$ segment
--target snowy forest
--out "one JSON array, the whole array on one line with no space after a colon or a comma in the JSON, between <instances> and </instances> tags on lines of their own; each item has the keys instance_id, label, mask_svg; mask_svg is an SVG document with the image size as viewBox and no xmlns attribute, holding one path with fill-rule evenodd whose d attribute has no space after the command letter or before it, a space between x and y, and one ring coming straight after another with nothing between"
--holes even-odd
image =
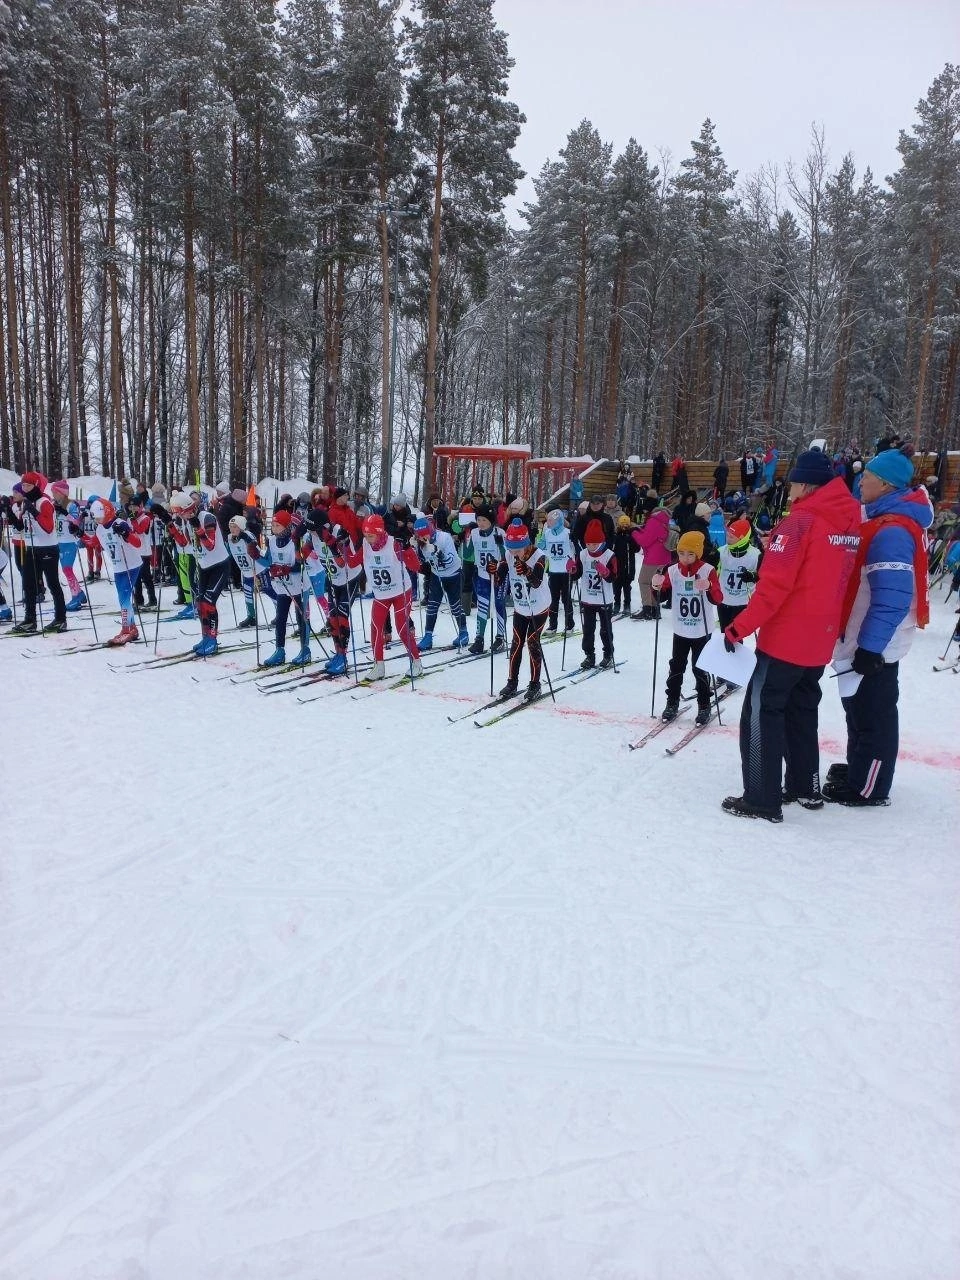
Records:
<instances>
[{"instance_id":1,"label":"snowy forest","mask_svg":"<svg viewBox=\"0 0 960 1280\"><path fill-rule=\"evenodd\" d=\"M689 154L675 161L641 138L616 154L588 120L572 121L565 147L543 165L518 229L503 214L521 174L511 155L524 119L509 95L510 49L491 0L291 0L281 8L265 0L0 0L0 465L55 475L103 472L165 481L303 474L386 493L389 458L423 489L436 443L529 443L536 455L650 456L658 448L706 458L771 441L784 451L817 434L836 446L896 431L926 450L958 445L960 334L960 67L946 64L899 137L900 168L887 179L831 158L823 131L813 127L807 156L746 176L731 171L723 156L721 127L692 121Z\"/></svg>"}]
</instances>

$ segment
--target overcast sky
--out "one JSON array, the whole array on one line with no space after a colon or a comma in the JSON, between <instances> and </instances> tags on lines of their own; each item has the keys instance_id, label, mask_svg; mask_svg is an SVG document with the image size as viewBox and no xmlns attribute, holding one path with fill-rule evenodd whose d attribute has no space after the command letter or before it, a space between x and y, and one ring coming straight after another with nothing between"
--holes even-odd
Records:
<instances>
[{"instance_id":1,"label":"overcast sky","mask_svg":"<svg viewBox=\"0 0 960 1280\"><path fill-rule=\"evenodd\" d=\"M898 131L912 127L916 105L946 62L960 60L960 0L634 0L495 0L494 18L507 32L514 66L510 93L527 118L514 156L528 174L507 211L511 222L517 223L516 209L534 198L531 177L563 147L567 134L586 117L617 153L633 135L655 161L660 146L670 148L675 166L690 153L690 144L708 115L727 163L743 177L774 161L783 170L788 159L802 160L808 148L812 122L823 125L833 166L852 151L860 173L869 165L880 183L897 167Z\"/></svg>"}]
</instances>

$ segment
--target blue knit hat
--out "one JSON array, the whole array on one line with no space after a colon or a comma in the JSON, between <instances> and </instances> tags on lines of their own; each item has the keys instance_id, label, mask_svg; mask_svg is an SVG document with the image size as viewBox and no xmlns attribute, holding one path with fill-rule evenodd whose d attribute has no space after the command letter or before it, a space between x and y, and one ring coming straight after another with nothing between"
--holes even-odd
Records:
<instances>
[{"instance_id":1,"label":"blue knit hat","mask_svg":"<svg viewBox=\"0 0 960 1280\"><path fill-rule=\"evenodd\" d=\"M886 483L896 489L907 489L914 479L914 462L897 449L890 449L879 453L866 464L865 470L873 473Z\"/></svg>"},{"instance_id":2,"label":"blue knit hat","mask_svg":"<svg viewBox=\"0 0 960 1280\"><path fill-rule=\"evenodd\" d=\"M835 478L833 467L827 455L818 449L811 449L800 454L788 478L790 483L795 483L819 486L825 485Z\"/></svg>"}]
</instances>

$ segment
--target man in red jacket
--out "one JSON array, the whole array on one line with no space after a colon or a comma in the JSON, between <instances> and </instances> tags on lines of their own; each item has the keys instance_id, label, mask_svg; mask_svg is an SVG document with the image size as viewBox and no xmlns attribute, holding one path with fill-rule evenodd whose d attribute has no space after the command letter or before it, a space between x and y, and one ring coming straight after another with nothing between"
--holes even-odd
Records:
<instances>
[{"instance_id":1,"label":"man in red jacket","mask_svg":"<svg viewBox=\"0 0 960 1280\"><path fill-rule=\"evenodd\" d=\"M746 691L740 726L740 743L744 792L724 799L722 809L738 816L782 822L782 803L797 801L805 808L822 809L819 779L818 710L821 695L820 678L836 644L847 583L855 564L861 520L860 507L823 452L813 449L800 455L790 475L790 512L771 534L752 599L723 635L730 651L747 636L757 631L757 664Z\"/></svg>"}]
</instances>

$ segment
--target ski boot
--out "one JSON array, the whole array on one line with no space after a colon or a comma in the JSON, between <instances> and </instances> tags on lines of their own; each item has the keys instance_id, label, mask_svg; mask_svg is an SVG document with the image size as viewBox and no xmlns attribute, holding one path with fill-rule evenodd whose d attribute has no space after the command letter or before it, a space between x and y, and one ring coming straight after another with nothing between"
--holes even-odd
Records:
<instances>
[{"instance_id":1,"label":"ski boot","mask_svg":"<svg viewBox=\"0 0 960 1280\"><path fill-rule=\"evenodd\" d=\"M478 655L483 653L485 648L484 636L478 635L469 647L469 652L474 655Z\"/></svg>"},{"instance_id":2,"label":"ski boot","mask_svg":"<svg viewBox=\"0 0 960 1280\"><path fill-rule=\"evenodd\" d=\"M370 671L368 678L371 682L384 679L386 674L384 661L375 661Z\"/></svg>"},{"instance_id":3,"label":"ski boot","mask_svg":"<svg viewBox=\"0 0 960 1280\"><path fill-rule=\"evenodd\" d=\"M711 707L709 705L699 707L695 720L695 725L700 726L704 726L709 723L712 714Z\"/></svg>"},{"instance_id":4,"label":"ski boot","mask_svg":"<svg viewBox=\"0 0 960 1280\"><path fill-rule=\"evenodd\" d=\"M66 605L64 610L68 613L74 613L79 611L87 602L87 597L84 591L81 590L78 594L72 597L70 601Z\"/></svg>"},{"instance_id":5,"label":"ski boot","mask_svg":"<svg viewBox=\"0 0 960 1280\"><path fill-rule=\"evenodd\" d=\"M413 678L418 678L424 675L424 668L420 658L411 659L410 673Z\"/></svg>"},{"instance_id":6,"label":"ski boot","mask_svg":"<svg viewBox=\"0 0 960 1280\"><path fill-rule=\"evenodd\" d=\"M10 634L21 636L36 634L38 628L36 622L23 620L12 628Z\"/></svg>"},{"instance_id":7,"label":"ski boot","mask_svg":"<svg viewBox=\"0 0 960 1280\"><path fill-rule=\"evenodd\" d=\"M312 660L312 656L311 651L308 645L303 645L301 649L290 661L290 665L304 666L310 664Z\"/></svg>"},{"instance_id":8,"label":"ski boot","mask_svg":"<svg viewBox=\"0 0 960 1280\"><path fill-rule=\"evenodd\" d=\"M140 638L139 634L135 626L124 626L118 634L107 642L108 646L113 647L121 647Z\"/></svg>"},{"instance_id":9,"label":"ski boot","mask_svg":"<svg viewBox=\"0 0 960 1280\"><path fill-rule=\"evenodd\" d=\"M261 666L265 668L273 668L285 665L286 661L285 648L277 648L271 656L264 660Z\"/></svg>"},{"instance_id":10,"label":"ski boot","mask_svg":"<svg viewBox=\"0 0 960 1280\"><path fill-rule=\"evenodd\" d=\"M506 641L504 636L498 635L493 644L493 651L495 655L502 652L506 649Z\"/></svg>"},{"instance_id":11,"label":"ski boot","mask_svg":"<svg viewBox=\"0 0 960 1280\"><path fill-rule=\"evenodd\" d=\"M531 681L524 693L523 697L523 701L528 703L539 699L542 695L542 687L540 681Z\"/></svg>"},{"instance_id":12,"label":"ski boot","mask_svg":"<svg viewBox=\"0 0 960 1280\"><path fill-rule=\"evenodd\" d=\"M426 631L420 641L418 646L421 652L430 651L433 647L433 636L431 631Z\"/></svg>"},{"instance_id":13,"label":"ski boot","mask_svg":"<svg viewBox=\"0 0 960 1280\"><path fill-rule=\"evenodd\" d=\"M13 617L11 608L4 606L0 608L0 623L4 623L11 622Z\"/></svg>"},{"instance_id":14,"label":"ski boot","mask_svg":"<svg viewBox=\"0 0 960 1280\"><path fill-rule=\"evenodd\" d=\"M608 654L605 654L599 664L599 669L604 670L612 668L614 664L614 657L612 653Z\"/></svg>"},{"instance_id":15,"label":"ski boot","mask_svg":"<svg viewBox=\"0 0 960 1280\"><path fill-rule=\"evenodd\" d=\"M324 672L331 676L344 674L347 669L347 659L345 654L337 652L324 664Z\"/></svg>"},{"instance_id":16,"label":"ski boot","mask_svg":"<svg viewBox=\"0 0 960 1280\"><path fill-rule=\"evenodd\" d=\"M196 620L197 614L193 604L189 603L179 612L174 615L174 620L181 621Z\"/></svg>"},{"instance_id":17,"label":"ski boot","mask_svg":"<svg viewBox=\"0 0 960 1280\"><path fill-rule=\"evenodd\" d=\"M459 631L456 641L454 643L454 647L460 649L468 647L469 643L469 634L467 628L463 627Z\"/></svg>"},{"instance_id":18,"label":"ski boot","mask_svg":"<svg viewBox=\"0 0 960 1280\"><path fill-rule=\"evenodd\" d=\"M64 633L68 630L66 620L58 621L56 620L43 627L43 634L59 634Z\"/></svg>"},{"instance_id":19,"label":"ski boot","mask_svg":"<svg viewBox=\"0 0 960 1280\"><path fill-rule=\"evenodd\" d=\"M596 665L595 656L588 654L580 664L580 670L585 671L593 669Z\"/></svg>"},{"instance_id":20,"label":"ski boot","mask_svg":"<svg viewBox=\"0 0 960 1280\"><path fill-rule=\"evenodd\" d=\"M557 631L557 622L549 622L545 629L546 634L555 634Z\"/></svg>"},{"instance_id":21,"label":"ski boot","mask_svg":"<svg viewBox=\"0 0 960 1280\"><path fill-rule=\"evenodd\" d=\"M518 690L518 681L515 679L509 679L505 686L499 691L499 698L506 699L514 696Z\"/></svg>"},{"instance_id":22,"label":"ski boot","mask_svg":"<svg viewBox=\"0 0 960 1280\"><path fill-rule=\"evenodd\" d=\"M198 644L193 647L193 652L197 657L204 658L215 655L218 650L218 644L216 635L205 635Z\"/></svg>"},{"instance_id":23,"label":"ski boot","mask_svg":"<svg viewBox=\"0 0 960 1280\"><path fill-rule=\"evenodd\" d=\"M679 713L679 701L671 698L667 703L661 715L661 720L666 723L671 722L676 719Z\"/></svg>"}]
</instances>

